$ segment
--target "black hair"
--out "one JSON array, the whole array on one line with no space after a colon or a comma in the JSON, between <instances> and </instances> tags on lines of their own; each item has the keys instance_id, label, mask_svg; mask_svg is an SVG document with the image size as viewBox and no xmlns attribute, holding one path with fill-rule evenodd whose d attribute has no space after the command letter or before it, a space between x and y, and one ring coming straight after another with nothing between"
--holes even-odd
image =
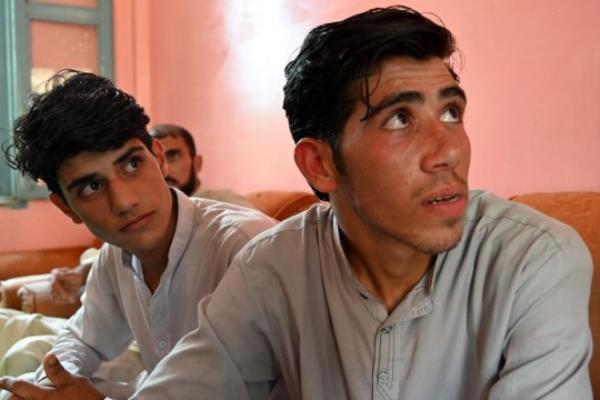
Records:
<instances>
[{"instance_id":1,"label":"black hair","mask_svg":"<svg viewBox=\"0 0 600 400\"><path fill-rule=\"evenodd\" d=\"M152 137L157 139L161 139L170 136L176 137L178 136L183 138L188 148L192 160L197 154L195 144L193 137L189 131L182 127L177 125L169 124L159 124L152 127L149 132Z\"/></svg>"},{"instance_id":2,"label":"black hair","mask_svg":"<svg viewBox=\"0 0 600 400\"><path fill-rule=\"evenodd\" d=\"M149 119L143 109L132 96L115 87L109 79L90 73L73 70L61 70L46 83L48 91L41 94L31 94L29 98L29 108L25 114L16 119L14 126L13 143L3 148L8 165L35 180L40 179L46 183L50 191L64 197L57 180L58 171L65 161L83 152L102 152L117 149L133 138L139 138L148 149L152 152L152 139L146 129Z\"/></svg>"},{"instance_id":3,"label":"black hair","mask_svg":"<svg viewBox=\"0 0 600 400\"><path fill-rule=\"evenodd\" d=\"M395 56L406 56L420 60L436 57L445 60L453 77L459 79L449 63L449 58L456 51L454 38L451 32L413 9L403 6L393 6L386 8L375 8L340 21L320 25L309 32L302 45L296 58L289 62L285 68L286 80L283 105L293 139L297 142L305 137L321 139L331 146L336 167L343 174L345 170L339 147L344 126L352 111L357 100L364 103L367 109L365 117L372 111L368 96L373 90L369 88L368 81L386 59ZM328 200L328 195L315 190L316 195L323 200Z\"/></svg>"}]
</instances>

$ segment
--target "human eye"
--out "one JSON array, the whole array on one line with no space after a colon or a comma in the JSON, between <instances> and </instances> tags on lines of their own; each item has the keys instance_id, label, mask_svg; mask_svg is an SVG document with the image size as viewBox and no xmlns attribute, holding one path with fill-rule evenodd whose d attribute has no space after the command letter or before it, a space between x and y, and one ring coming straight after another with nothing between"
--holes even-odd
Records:
<instances>
[{"instance_id":1,"label":"human eye","mask_svg":"<svg viewBox=\"0 0 600 400\"><path fill-rule=\"evenodd\" d=\"M180 158L180 153L177 151L167 151L166 154L166 158L168 162L172 162Z\"/></svg>"},{"instance_id":2,"label":"human eye","mask_svg":"<svg viewBox=\"0 0 600 400\"><path fill-rule=\"evenodd\" d=\"M385 122L384 127L386 129L394 130L407 128L409 124L409 115L405 110L401 110L394 113L394 115Z\"/></svg>"},{"instance_id":3,"label":"human eye","mask_svg":"<svg viewBox=\"0 0 600 400\"><path fill-rule=\"evenodd\" d=\"M143 161L143 158L138 156L134 156L127 160L127 161L124 167L125 167L125 172L128 173L133 173L139 169Z\"/></svg>"},{"instance_id":4,"label":"human eye","mask_svg":"<svg viewBox=\"0 0 600 400\"><path fill-rule=\"evenodd\" d=\"M445 109L440 118L441 122L452 123L458 123L462 122L463 116L463 109L457 105L451 105Z\"/></svg>"},{"instance_id":5,"label":"human eye","mask_svg":"<svg viewBox=\"0 0 600 400\"><path fill-rule=\"evenodd\" d=\"M102 190L104 186L102 182L95 180L94 180L87 183L81 187L78 193L80 197L84 198L88 198L94 195Z\"/></svg>"}]
</instances>

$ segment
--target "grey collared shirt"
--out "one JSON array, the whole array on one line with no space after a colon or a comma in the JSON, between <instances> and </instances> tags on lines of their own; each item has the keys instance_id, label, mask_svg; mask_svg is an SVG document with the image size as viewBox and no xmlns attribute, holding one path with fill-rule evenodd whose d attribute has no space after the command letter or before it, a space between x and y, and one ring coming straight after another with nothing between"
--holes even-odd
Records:
<instances>
[{"instance_id":1,"label":"grey collared shirt","mask_svg":"<svg viewBox=\"0 0 600 400\"><path fill-rule=\"evenodd\" d=\"M186 336L156 368L134 399L176 398L181 399L354 399L464 400L475 399L592 399L588 365L593 350L587 314L593 264L589 252L573 229L519 204L500 199L488 193L473 191L470 197L462 238L456 247L437 256L434 266L391 313L353 276L341 245L335 216L331 209L320 205L259 235L240 252L215 293L199 304L199 328Z\"/></svg>"},{"instance_id":2,"label":"grey collared shirt","mask_svg":"<svg viewBox=\"0 0 600 400\"><path fill-rule=\"evenodd\" d=\"M177 191L174 200L179 205L175 232L168 252L168 264L154 293L151 293L144 281L139 259L115 246L104 245L91 270L81 308L68 322L67 327L60 335L52 350L68 370L88 377L97 369L100 362L112 359L126 349L133 339L137 342L144 367L149 371L168 353L182 336L197 326L197 305L200 299L214 290L237 252L256 234L274 225L275 221L259 212L232 205L205 199L191 199ZM44 379L43 370L39 369L37 379Z\"/></svg>"}]
</instances>

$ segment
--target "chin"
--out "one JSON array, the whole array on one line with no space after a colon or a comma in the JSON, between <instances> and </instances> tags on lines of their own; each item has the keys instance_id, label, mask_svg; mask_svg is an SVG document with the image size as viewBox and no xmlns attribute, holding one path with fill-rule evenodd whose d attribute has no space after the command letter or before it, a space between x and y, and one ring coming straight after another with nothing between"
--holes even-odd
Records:
<instances>
[{"instance_id":1,"label":"chin","mask_svg":"<svg viewBox=\"0 0 600 400\"><path fill-rule=\"evenodd\" d=\"M463 230L463 226L462 222L453 226L447 227L441 232L431 233L433 235L421 238L421 240L414 244L414 247L427 254L434 255L447 251L453 248L457 245L461 238Z\"/></svg>"}]
</instances>

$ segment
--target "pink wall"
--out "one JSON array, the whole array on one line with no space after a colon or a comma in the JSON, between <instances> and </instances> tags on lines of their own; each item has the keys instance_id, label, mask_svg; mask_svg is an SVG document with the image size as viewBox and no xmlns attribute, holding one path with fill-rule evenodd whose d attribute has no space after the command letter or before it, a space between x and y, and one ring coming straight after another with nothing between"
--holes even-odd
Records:
<instances>
[{"instance_id":1,"label":"pink wall","mask_svg":"<svg viewBox=\"0 0 600 400\"><path fill-rule=\"evenodd\" d=\"M461 75L470 103L467 113L467 127L473 143L471 186L490 189L504 196L531 191L600 190L600 114L597 110L600 103L600 26L597 22L600 6L597 0L578 0L572 3L556 0L454 1L431 0L407 2L420 11L434 11L456 35L465 57ZM292 143L281 106L284 65L309 28L324 21L341 18L370 7L394 3L389 1L351 1L321 0L299 1L271 0L266 7L249 6L246 0L205 1L181 0L176 2L153 2L150 12L151 26L161 27L151 30L152 104L154 121L177 121L193 131L206 161L204 180L211 186L232 187L242 192L260 189L307 189L292 161Z\"/></svg>"},{"instance_id":2,"label":"pink wall","mask_svg":"<svg viewBox=\"0 0 600 400\"><path fill-rule=\"evenodd\" d=\"M231 187L243 193L264 189L308 189L292 160L293 145L281 107L284 66L310 27L372 7L390 5L391 1L265 0L263 8L244 0L171 1L115 0L115 23L117 84L136 95L152 116L152 123L169 122L183 124L194 133L206 162L201 177L211 187ZM406 2L420 11L434 11L456 35L465 57L460 76L470 98L466 121L473 145L471 186L490 189L504 196L533 191L600 190L600 113L600 45L596 42L600 35L600 1L579 0L569 3L556 0L454 0L425 0ZM72 224L45 202L33 202L26 210L0 210L0 252L17 249L55 247L88 243L91 237L85 230Z\"/></svg>"}]
</instances>

